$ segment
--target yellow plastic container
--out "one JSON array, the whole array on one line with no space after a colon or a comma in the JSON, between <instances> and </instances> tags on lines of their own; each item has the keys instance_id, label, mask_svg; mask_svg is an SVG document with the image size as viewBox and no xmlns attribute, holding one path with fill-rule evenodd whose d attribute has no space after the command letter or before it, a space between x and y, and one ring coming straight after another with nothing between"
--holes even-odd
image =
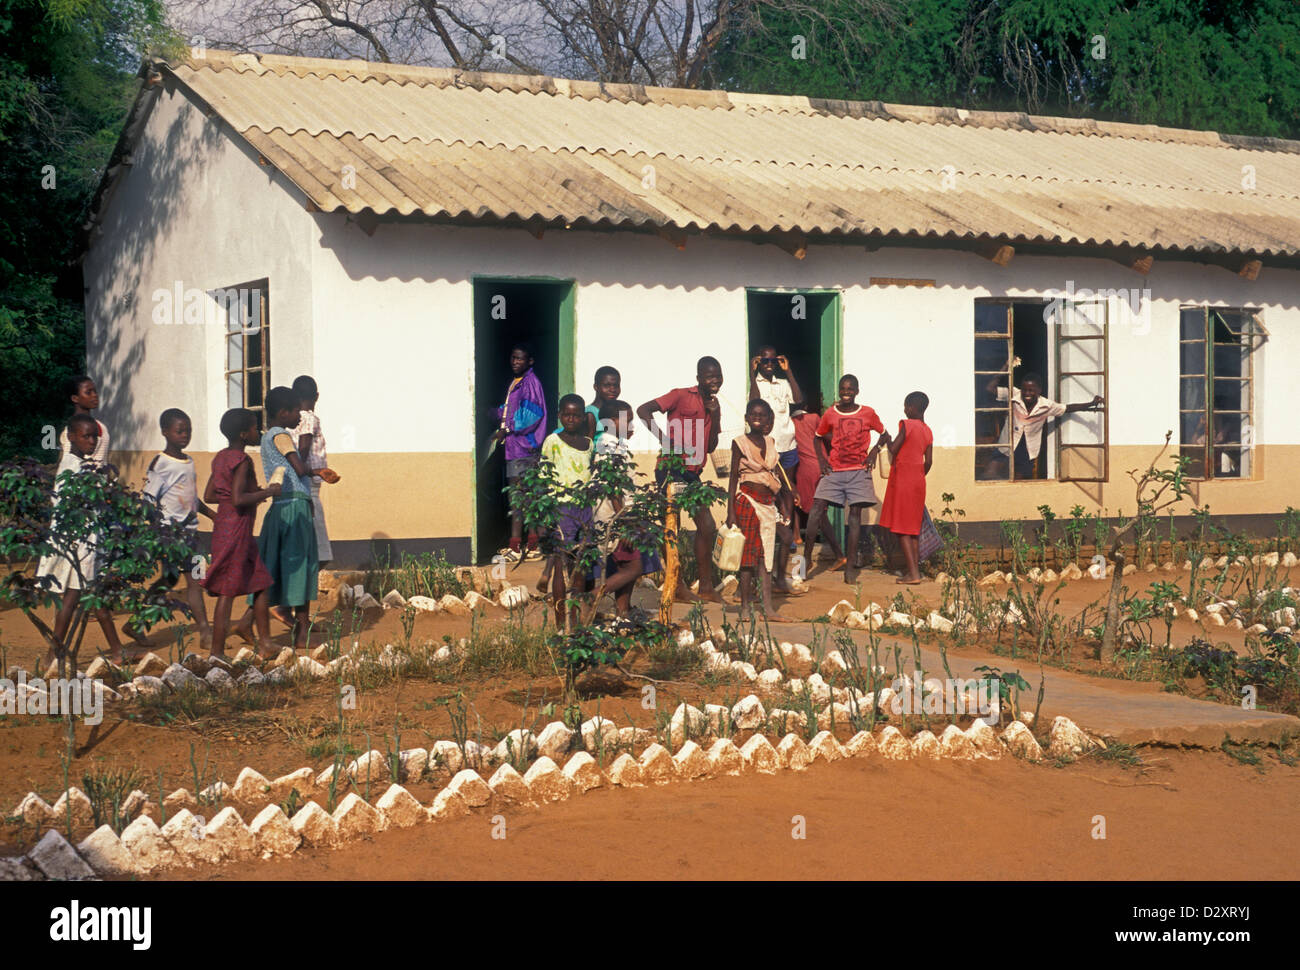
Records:
<instances>
[{"instance_id":1,"label":"yellow plastic container","mask_svg":"<svg viewBox=\"0 0 1300 970\"><path fill-rule=\"evenodd\" d=\"M722 571L737 571L740 567L743 555L745 539L743 531L738 527L729 527L724 525L718 529L712 556L712 562Z\"/></svg>"}]
</instances>

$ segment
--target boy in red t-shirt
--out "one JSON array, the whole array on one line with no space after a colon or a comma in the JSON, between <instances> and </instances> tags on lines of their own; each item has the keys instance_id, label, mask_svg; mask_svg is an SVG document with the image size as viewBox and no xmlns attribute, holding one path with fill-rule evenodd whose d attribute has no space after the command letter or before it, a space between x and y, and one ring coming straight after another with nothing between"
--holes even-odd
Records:
<instances>
[{"instance_id":1,"label":"boy in red t-shirt","mask_svg":"<svg viewBox=\"0 0 1300 970\"><path fill-rule=\"evenodd\" d=\"M843 561L846 582L855 582L860 568L858 548L862 510L878 502L870 472L875 457L870 455L872 430L880 435L880 442L887 442L890 438L876 412L870 407L855 403L860 387L855 375L845 374L838 384L838 401L822 415L814 441L822 475L817 486L805 536L804 559L810 564L815 541L824 525L827 505L834 505L848 509L847 537L844 546L849 561Z\"/></svg>"},{"instance_id":2,"label":"boy in red t-shirt","mask_svg":"<svg viewBox=\"0 0 1300 970\"><path fill-rule=\"evenodd\" d=\"M720 364L714 357L706 356L697 361L697 385L672 390L638 407L636 414L657 438L664 454L676 454L684 460L685 470L672 478L698 483L706 460L717 447L720 424L720 406L717 394L723 382ZM682 584L675 593L676 600L686 602L701 600L719 602L723 601L713 588L712 553L717 528L711 509L705 507L693 517L696 526L695 549L700 576L698 597ZM662 454L656 469L656 481L662 488L669 476ZM656 412L663 412L667 420L667 431L662 431L655 418Z\"/></svg>"}]
</instances>

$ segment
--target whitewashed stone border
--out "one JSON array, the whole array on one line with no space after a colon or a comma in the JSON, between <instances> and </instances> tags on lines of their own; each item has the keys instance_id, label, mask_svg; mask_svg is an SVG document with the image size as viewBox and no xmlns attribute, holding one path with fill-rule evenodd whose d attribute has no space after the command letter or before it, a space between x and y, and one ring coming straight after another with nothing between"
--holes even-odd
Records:
<instances>
[{"instance_id":1,"label":"whitewashed stone border","mask_svg":"<svg viewBox=\"0 0 1300 970\"><path fill-rule=\"evenodd\" d=\"M74 848L56 829L50 829L25 856L0 860L0 880L121 878L201 863L230 864L258 856L265 859L292 855L303 846L318 847L343 845L391 828L402 828L510 805L526 805L565 800L605 786L634 787L753 773L772 774L781 769L801 771L819 761L870 758L891 760L1000 758L1004 753L1039 761L1043 752L1026 725L1016 720L998 736L980 720L964 731L950 724L939 738L923 730L910 741L891 724L876 737L862 730L843 744L825 730L806 743L797 734L788 734L774 747L765 735L755 734L739 749L730 738L718 738L706 752L695 740L686 739L674 755L653 741L637 760L625 751L605 771L587 751L575 752L562 767L543 754L522 777L510 764L502 765L488 782L471 768L460 769L427 807L395 782L371 805L353 791L344 796L331 815L312 799L289 820L278 805L267 805L247 825L233 806L224 807L208 822L183 807L160 829L149 815L139 815L118 837L107 824L99 827ZM1059 717L1052 723L1050 752L1059 756L1074 755L1097 744L1067 718ZM53 812L53 808L31 792L18 806L27 813ZM305 768L286 777L305 779L311 772ZM257 773L247 767L239 777L250 778Z\"/></svg>"}]
</instances>

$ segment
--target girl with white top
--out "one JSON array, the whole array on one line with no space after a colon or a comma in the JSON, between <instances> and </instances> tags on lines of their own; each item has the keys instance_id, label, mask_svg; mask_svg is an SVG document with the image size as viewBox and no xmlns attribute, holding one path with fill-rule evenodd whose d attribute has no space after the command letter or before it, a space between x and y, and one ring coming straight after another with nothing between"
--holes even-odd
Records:
<instances>
[{"instance_id":1,"label":"girl with white top","mask_svg":"<svg viewBox=\"0 0 1300 970\"><path fill-rule=\"evenodd\" d=\"M88 376L83 374L68 378L65 382L65 396L73 403L74 415L90 415L91 411L98 409L100 405L99 395L94 381ZM107 427L96 419L98 435L94 453L88 456L93 461L107 463L110 447L110 439ZM60 461L70 453L69 432L65 426L59 437L60 451Z\"/></svg>"}]
</instances>

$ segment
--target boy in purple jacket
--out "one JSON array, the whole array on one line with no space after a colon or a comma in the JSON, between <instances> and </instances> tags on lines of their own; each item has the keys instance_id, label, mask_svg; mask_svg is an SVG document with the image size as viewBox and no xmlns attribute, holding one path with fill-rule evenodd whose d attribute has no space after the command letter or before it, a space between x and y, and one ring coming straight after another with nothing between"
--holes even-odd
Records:
<instances>
[{"instance_id":1,"label":"boy in purple jacket","mask_svg":"<svg viewBox=\"0 0 1300 970\"><path fill-rule=\"evenodd\" d=\"M531 465L536 463L547 424L547 412L543 388L533 369L534 360L530 348L523 344L516 344L511 349L509 362L513 377L507 392L505 404L496 410L500 425L494 435L495 440L504 442L507 488ZM509 546L499 552L508 562L517 562L520 558L541 559L536 532L529 534L526 552L521 553L523 522L521 512L512 509Z\"/></svg>"}]
</instances>

